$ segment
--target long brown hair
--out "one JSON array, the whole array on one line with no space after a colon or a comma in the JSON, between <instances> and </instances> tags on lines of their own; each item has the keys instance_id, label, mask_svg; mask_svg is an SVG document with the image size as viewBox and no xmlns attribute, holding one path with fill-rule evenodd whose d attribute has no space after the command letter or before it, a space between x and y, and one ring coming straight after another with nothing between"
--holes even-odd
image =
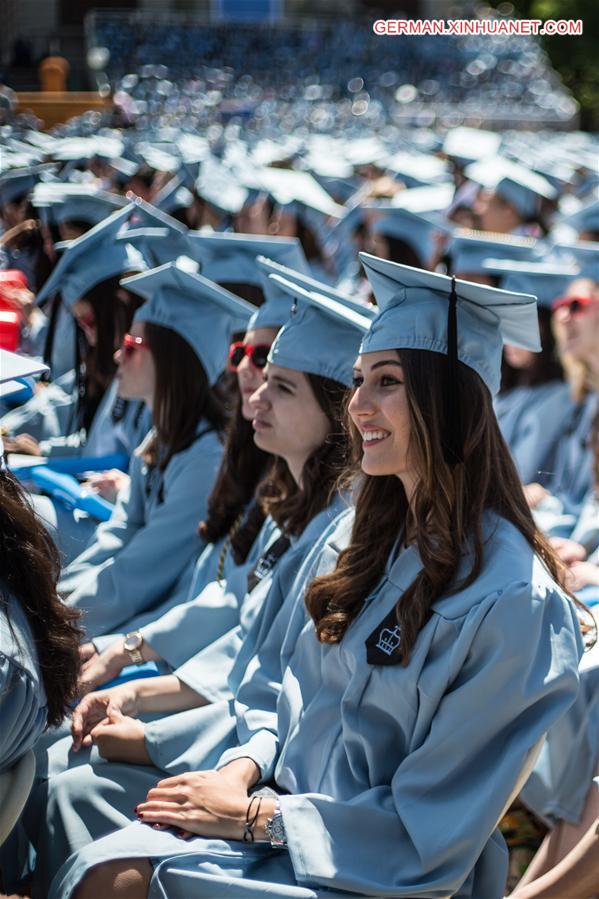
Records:
<instances>
[{"instance_id":1,"label":"long brown hair","mask_svg":"<svg viewBox=\"0 0 599 899\"><path fill-rule=\"evenodd\" d=\"M349 445L345 423L345 411L348 394L347 388L339 382L313 374L307 373L307 377L316 399L331 424L331 429L324 443L310 455L303 468L301 490L297 485L283 459L276 457L269 482L265 484L261 501L265 514L269 514L284 532L290 535L299 535L315 515L327 507L336 489L338 481L348 461Z\"/></svg>"},{"instance_id":2,"label":"long brown hair","mask_svg":"<svg viewBox=\"0 0 599 899\"><path fill-rule=\"evenodd\" d=\"M89 430L98 407L106 390L111 383L116 372L117 365L114 359L115 348L121 345L124 335L129 329L135 312L144 301L140 296L120 286L119 279L125 275L118 275L101 282L89 290L82 299L90 303L94 316L97 338L95 346L90 346L81 333L79 342L81 361L79 368L79 387L78 418L79 426Z\"/></svg>"},{"instance_id":3,"label":"long brown hair","mask_svg":"<svg viewBox=\"0 0 599 899\"><path fill-rule=\"evenodd\" d=\"M7 611L8 593L15 597L24 611L33 635L48 706L47 726L59 725L67 712L69 703L76 698L79 667L78 645L82 634L76 624L80 613L61 602L56 591L60 568L59 555L49 533L36 516L25 493L15 478L8 471L0 470L0 563L1 569L0 605Z\"/></svg>"},{"instance_id":4,"label":"long brown hair","mask_svg":"<svg viewBox=\"0 0 599 899\"><path fill-rule=\"evenodd\" d=\"M562 381L564 377L564 372L558 355L551 324L551 310L545 307L538 308L539 329L542 349L540 353L532 354L532 360L530 366L524 369L517 369L512 366L504 359L502 364L501 393L516 387L532 387L555 381Z\"/></svg>"},{"instance_id":5,"label":"long brown hair","mask_svg":"<svg viewBox=\"0 0 599 899\"><path fill-rule=\"evenodd\" d=\"M229 423L222 460L213 488L208 500L208 511L206 519L200 523L199 534L206 543L213 543L228 534L240 515L247 509L258 487L272 464L272 457L257 447L253 439L254 431L251 423L244 418L241 411L242 403L238 388L234 410ZM244 526L237 529L231 538L231 549L236 565L244 561L264 520L264 513L260 503L256 503L250 508Z\"/></svg>"},{"instance_id":6,"label":"long brown hair","mask_svg":"<svg viewBox=\"0 0 599 899\"><path fill-rule=\"evenodd\" d=\"M144 322L145 337L155 365L155 389L152 416L156 434L144 448L144 461L150 465L158 465L163 471L173 456L189 447L195 439L200 421L204 418L210 427L222 435L226 424L225 405L216 388L211 387L201 361L187 341L174 330L152 322Z\"/></svg>"},{"instance_id":7,"label":"long brown hair","mask_svg":"<svg viewBox=\"0 0 599 899\"><path fill-rule=\"evenodd\" d=\"M418 634L429 618L432 604L443 595L469 586L479 575L484 557L483 512L491 509L514 525L544 562L551 575L558 581L563 568L547 542L536 528L508 448L498 428L489 391L475 372L459 362L459 391L464 452L464 463L451 468L444 460L443 434L447 431L445 404L446 356L438 353L404 349L400 352L411 426L410 453L419 476L410 507L401 479L394 476L363 477L356 505L356 515L349 547L340 554L336 570L311 582L305 601L321 642L338 643L381 578L393 547L402 533L414 540L424 567L403 595L396 610L402 634L401 663L407 664ZM465 547L472 551L472 567L466 579L456 584L458 566Z\"/></svg>"}]
</instances>

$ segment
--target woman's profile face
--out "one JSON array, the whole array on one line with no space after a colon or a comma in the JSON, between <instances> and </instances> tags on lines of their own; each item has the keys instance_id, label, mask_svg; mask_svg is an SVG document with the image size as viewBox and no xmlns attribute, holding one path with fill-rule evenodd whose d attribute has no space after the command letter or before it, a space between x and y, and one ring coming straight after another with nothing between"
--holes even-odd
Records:
<instances>
[{"instance_id":1,"label":"woman's profile face","mask_svg":"<svg viewBox=\"0 0 599 899\"><path fill-rule=\"evenodd\" d=\"M85 299L80 299L75 302L71 308L72 314L85 337L89 346L94 347L97 343L97 326L93 308L90 302Z\"/></svg>"},{"instance_id":2,"label":"woman's profile face","mask_svg":"<svg viewBox=\"0 0 599 899\"><path fill-rule=\"evenodd\" d=\"M116 375L118 382L118 393L121 398L134 400L144 400L151 408L155 389L156 370L153 356L145 339L145 330L143 322L134 322L129 333L125 338L125 343L115 354L115 360L118 364ZM126 338L133 338L132 342Z\"/></svg>"},{"instance_id":3,"label":"woman's profile face","mask_svg":"<svg viewBox=\"0 0 599 899\"><path fill-rule=\"evenodd\" d=\"M513 368L519 370L524 370L530 368L534 361L536 354L526 349L509 344L505 344L503 349L505 361Z\"/></svg>"},{"instance_id":4,"label":"woman's profile face","mask_svg":"<svg viewBox=\"0 0 599 899\"><path fill-rule=\"evenodd\" d=\"M560 353L568 354L582 362L591 363L596 359L599 345L599 287L590 280L584 279L579 279L570 284L563 298L579 298L592 300L587 304L577 304L573 307L561 306L553 313L553 320L554 330Z\"/></svg>"},{"instance_id":5,"label":"woman's profile face","mask_svg":"<svg viewBox=\"0 0 599 899\"><path fill-rule=\"evenodd\" d=\"M410 418L399 353L395 350L360 354L354 368L354 393L349 405L349 413L362 439L362 468L365 473L372 476L393 475L400 477L406 486L405 479L414 480L410 457Z\"/></svg>"},{"instance_id":6,"label":"woman's profile face","mask_svg":"<svg viewBox=\"0 0 599 899\"><path fill-rule=\"evenodd\" d=\"M311 454L323 444L331 429L331 423L318 403L307 377L304 373L269 363L265 370L263 383L252 396L250 401L253 412L254 439L257 446L265 451L282 457L287 463L298 484L303 466Z\"/></svg>"},{"instance_id":7,"label":"woman's profile face","mask_svg":"<svg viewBox=\"0 0 599 899\"><path fill-rule=\"evenodd\" d=\"M250 403L250 398L264 382L264 369L259 368L254 365L250 356L245 355L236 371L237 380L242 402L242 415L245 420L250 421L254 418L254 411ZM246 332L243 343L252 346L271 346L278 330L274 328L259 328Z\"/></svg>"}]
</instances>

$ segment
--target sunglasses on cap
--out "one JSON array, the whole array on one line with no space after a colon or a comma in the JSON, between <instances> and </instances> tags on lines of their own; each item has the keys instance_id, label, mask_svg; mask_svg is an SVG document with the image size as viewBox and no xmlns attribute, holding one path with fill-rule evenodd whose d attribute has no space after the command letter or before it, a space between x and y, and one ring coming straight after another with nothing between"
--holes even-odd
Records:
<instances>
[{"instance_id":1,"label":"sunglasses on cap","mask_svg":"<svg viewBox=\"0 0 599 899\"><path fill-rule=\"evenodd\" d=\"M565 310L572 316L576 316L585 312L587 308L597 300L591 297L563 297L555 300L552 304L552 311Z\"/></svg>"},{"instance_id":2,"label":"sunglasses on cap","mask_svg":"<svg viewBox=\"0 0 599 899\"><path fill-rule=\"evenodd\" d=\"M241 341L237 341L231 344L229 351L229 367L231 371L236 371L243 360L247 356L253 366L259 369L263 369L267 362L270 345L264 344L251 345Z\"/></svg>"},{"instance_id":3,"label":"sunglasses on cap","mask_svg":"<svg viewBox=\"0 0 599 899\"><path fill-rule=\"evenodd\" d=\"M124 335L121 351L125 359L130 358L136 350L148 348L148 344L143 338L134 336L128 333Z\"/></svg>"}]
</instances>

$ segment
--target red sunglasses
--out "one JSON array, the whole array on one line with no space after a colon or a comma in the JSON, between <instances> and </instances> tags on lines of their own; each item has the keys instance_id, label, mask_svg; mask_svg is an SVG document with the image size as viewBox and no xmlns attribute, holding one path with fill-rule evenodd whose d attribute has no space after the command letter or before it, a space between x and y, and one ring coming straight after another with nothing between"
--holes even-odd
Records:
<instances>
[{"instance_id":1,"label":"red sunglasses","mask_svg":"<svg viewBox=\"0 0 599 899\"><path fill-rule=\"evenodd\" d=\"M148 349L148 344L143 338L134 336L128 333L124 335L122 347L122 352L125 359L129 359L135 351L139 349Z\"/></svg>"},{"instance_id":2,"label":"red sunglasses","mask_svg":"<svg viewBox=\"0 0 599 899\"><path fill-rule=\"evenodd\" d=\"M563 297L555 300L552 304L552 311L565 310L572 316L576 316L581 314L592 304L597 301L592 297Z\"/></svg>"},{"instance_id":3,"label":"red sunglasses","mask_svg":"<svg viewBox=\"0 0 599 899\"><path fill-rule=\"evenodd\" d=\"M259 369L263 369L267 362L270 345L264 344L251 345L238 341L231 344L229 351L229 370L236 371L245 357L248 356L251 363L255 367Z\"/></svg>"}]
</instances>

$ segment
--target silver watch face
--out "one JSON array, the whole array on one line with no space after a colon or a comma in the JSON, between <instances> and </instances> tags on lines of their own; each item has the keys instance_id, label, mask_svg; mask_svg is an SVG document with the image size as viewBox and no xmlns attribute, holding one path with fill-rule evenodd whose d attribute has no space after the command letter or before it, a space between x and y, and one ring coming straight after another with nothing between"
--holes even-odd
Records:
<instances>
[{"instance_id":1,"label":"silver watch face","mask_svg":"<svg viewBox=\"0 0 599 899\"><path fill-rule=\"evenodd\" d=\"M283 817L281 812L278 810L268 822L268 834L272 844L286 845L286 834L284 826Z\"/></svg>"},{"instance_id":2,"label":"silver watch face","mask_svg":"<svg viewBox=\"0 0 599 899\"><path fill-rule=\"evenodd\" d=\"M134 651L139 649L143 641L142 635L138 632L132 632L134 633L127 634L125 638L124 645L125 650L129 652Z\"/></svg>"}]
</instances>

